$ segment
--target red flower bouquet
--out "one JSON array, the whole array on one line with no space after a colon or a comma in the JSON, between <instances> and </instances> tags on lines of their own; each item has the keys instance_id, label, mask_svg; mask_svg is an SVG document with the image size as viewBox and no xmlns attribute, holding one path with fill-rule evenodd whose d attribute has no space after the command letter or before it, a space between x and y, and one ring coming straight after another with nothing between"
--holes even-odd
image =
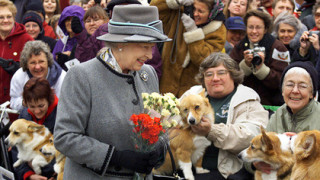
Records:
<instances>
[{"instance_id":1,"label":"red flower bouquet","mask_svg":"<svg viewBox=\"0 0 320 180\"><path fill-rule=\"evenodd\" d=\"M160 118L156 117L152 118L147 114L138 114L140 115L133 114L130 119L133 123L134 127L133 131L135 135L134 139L135 141L136 148L141 151L148 152L152 150L153 149L153 145L158 141L159 137L165 133L166 132L163 128L160 122Z\"/></svg>"}]
</instances>

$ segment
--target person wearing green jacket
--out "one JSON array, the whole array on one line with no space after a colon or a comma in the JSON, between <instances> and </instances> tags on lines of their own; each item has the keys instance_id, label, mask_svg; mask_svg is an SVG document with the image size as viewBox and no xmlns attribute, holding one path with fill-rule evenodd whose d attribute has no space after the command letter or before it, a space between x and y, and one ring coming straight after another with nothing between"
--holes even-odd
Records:
<instances>
[{"instance_id":1,"label":"person wearing green jacket","mask_svg":"<svg viewBox=\"0 0 320 180\"><path fill-rule=\"evenodd\" d=\"M282 74L281 83L282 95L284 99L285 103L272 115L267 126L267 131L275 132L280 134L282 133L289 132L298 133L302 131L313 130L320 130L320 123L319 119L320 109L320 103L317 101L315 99L318 89L318 74L315 68L311 62L305 62L299 61L293 63L286 68ZM262 162L255 162L251 168L258 169L267 173L271 171L271 167L269 164Z\"/></svg>"}]
</instances>

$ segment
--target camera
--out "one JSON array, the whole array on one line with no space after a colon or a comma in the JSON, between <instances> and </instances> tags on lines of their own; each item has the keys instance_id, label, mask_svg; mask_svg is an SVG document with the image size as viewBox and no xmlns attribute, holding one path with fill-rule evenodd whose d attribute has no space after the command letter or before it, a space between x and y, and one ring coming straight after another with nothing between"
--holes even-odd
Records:
<instances>
[{"instance_id":1,"label":"camera","mask_svg":"<svg viewBox=\"0 0 320 180\"><path fill-rule=\"evenodd\" d=\"M313 34L317 34L319 37L320 31L314 30L316 31L309 31L309 37L313 35Z\"/></svg>"},{"instance_id":2,"label":"camera","mask_svg":"<svg viewBox=\"0 0 320 180\"><path fill-rule=\"evenodd\" d=\"M95 4L100 4L101 2L101 0L94 0Z\"/></svg>"},{"instance_id":3,"label":"camera","mask_svg":"<svg viewBox=\"0 0 320 180\"><path fill-rule=\"evenodd\" d=\"M265 47L260 47L256 44L255 44L253 49L249 49L249 53L252 54L253 54L253 58L251 63L255 66L257 66L261 64L262 62L262 60L259 54L258 53L258 52L262 52L265 53Z\"/></svg>"},{"instance_id":4,"label":"camera","mask_svg":"<svg viewBox=\"0 0 320 180\"><path fill-rule=\"evenodd\" d=\"M193 18L193 9L194 9L193 5L189 5L191 6L184 6L184 13L192 18Z\"/></svg>"}]
</instances>

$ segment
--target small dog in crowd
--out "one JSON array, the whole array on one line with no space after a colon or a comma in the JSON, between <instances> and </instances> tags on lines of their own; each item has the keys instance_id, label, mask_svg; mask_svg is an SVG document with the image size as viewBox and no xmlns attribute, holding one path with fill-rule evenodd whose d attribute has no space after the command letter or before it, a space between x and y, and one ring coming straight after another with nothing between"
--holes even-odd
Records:
<instances>
[{"instance_id":1,"label":"small dog in crowd","mask_svg":"<svg viewBox=\"0 0 320 180\"><path fill-rule=\"evenodd\" d=\"M46 155L53 156L55 157L56 162L54 166L54 171L58 174L57 179L57 180L61 180L63 179L64 167L66 156L61 153L57 150L56 149L53 142L53 136L49 138L49 143L45 144L41 149L41 152Z\"/></svg>"},{"instance_id":2,"label":"small dog in crowd","mask_svg":"<svg viewBox=\"0 0 320 180\"><path fill-rule=\"evenodd\" d=\"M206 137L197 135L191 130L191 125L196 125L201 122L202 117L207 117L214 124L214 114L213 109L210 104L208 98L204 97L206 96L203 90L200 94L192 94L185 97L181 99L180 104L180 110L182 118L181 125L174 129L170 130L169 134L170 142L170 146L175 161L176 167L182 170L185 178L189 180L194 180L194 176L192 170L192 165L196 166L195 167L196 173L206 173L210 171L202 168L202 159L206 148L212 144ZM169 154L167 153L165 161L163 165L153 171L154 174L172 174L172 169L171 160Z\"/></svg>"},{"instance_id":3,"label":"small dog in crowd","mask_svg":"<svg viewBox=\"0 0 320 180\"><path fill-rule=\"evenodd\" d=\"M303 131L292 137L291 142L291 148L293 152L295 159L295 163L292 170L291 179L294 180L316 180L320 179L320 171L319 173L318 169L320 166L320 131L316 130L312 130L308 131Z\"/></svg>"},{"instance_id":4,"label":"small dog in crowd","mask_svg":"<svg viewBox=\"0 0 320 180\"><path fill-rule=\"evenodd\" d=\"M52 135L50 131L43 125L38 124L34 122L23 119L18 119L13 122L9 129L10 132L8 136L5 141L9 143L10 146L16 146L18 151L18 159L13 165L15 168L25 162L31 162L32 168L36 174L41 174L41 167L44 167L54 159L54 156L46 156L40 152L41 147L48 143L50 138Z\"/></svg>"},{"instance_id":5,"label":"small dog in crowd","mask_svg":"<svg viewBox=\"0 0 320 180\"><path fill-rule=\"evenodd\" d=\"M249 147L241 152L240 151L239 158L247 162L251 162L260 161L270 164L272 168L271 173L269 174L263 172L258 170L255 171L255 180L275 180L279 179L286 180L290 179L290 177L294 163L293 155L291 151L290 144L290 136L283 134L277 134L274 132L266 132L262 126L261 129L261 134L253 138Z\"/></svg>"}]
</instances>

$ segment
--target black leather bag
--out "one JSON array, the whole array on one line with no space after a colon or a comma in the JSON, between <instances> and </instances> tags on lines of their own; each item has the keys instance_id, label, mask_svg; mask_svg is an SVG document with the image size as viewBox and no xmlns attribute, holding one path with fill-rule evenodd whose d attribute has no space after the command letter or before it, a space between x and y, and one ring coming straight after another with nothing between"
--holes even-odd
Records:
<instances>
[{"instance_id":1,"label":"black leather bag","mask_svg":"<svg viewBox=\"0 0 320 180\"><path fill-rule=\"evenodd\" d=\"M174 158L172 154L172 152L169 145L167 143L166 147L167 145L167 150L170 156L173 170L173 172L171 176L169 175L153 175L153 180L186 180L186 179L179 176L177 172L177 170L175 164Z\"/></svg>"}]
</instances>

